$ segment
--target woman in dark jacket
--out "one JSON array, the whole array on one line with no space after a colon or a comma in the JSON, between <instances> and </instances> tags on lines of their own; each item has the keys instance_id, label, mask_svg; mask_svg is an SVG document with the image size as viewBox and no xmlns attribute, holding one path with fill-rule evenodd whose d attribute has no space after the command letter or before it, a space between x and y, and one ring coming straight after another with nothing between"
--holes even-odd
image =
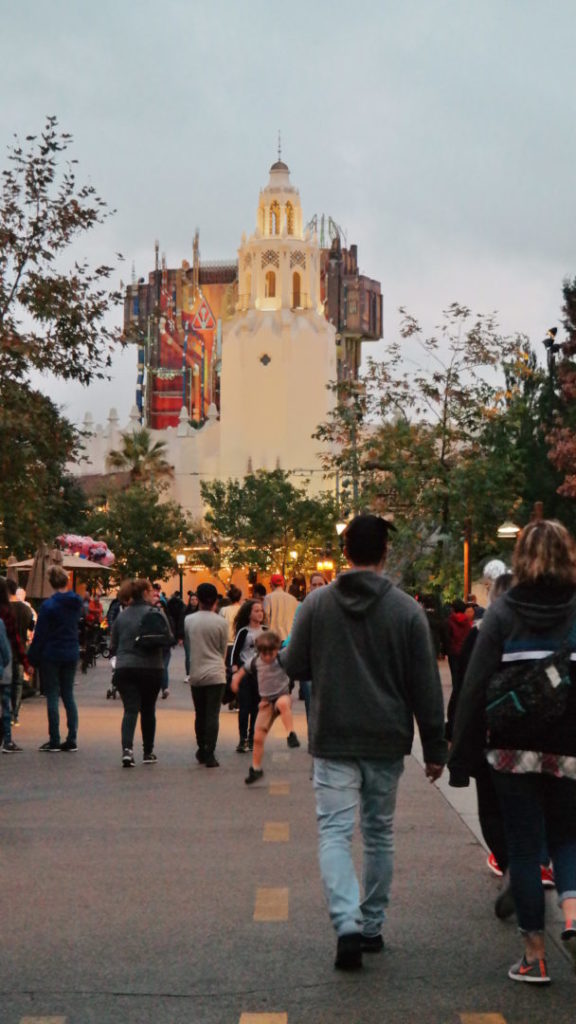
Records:
<instances>
[{"instance_id":1,"label":"woman in dark jacket","mask_svg":"<svg viewBox=\"0 0 576 1024\"><path fill-rule=\"evenodd\" d=\"M524 957L508 970L511 980L544 984L549 983L545 950L545 904L540 871L541 849L546 838L554 868L558 898L566 922L561 938L576 967L576 669L576 642L573 647L568 705L562 717L552 724L541 724L528 741L520 743L509 729L496 739L486 732L485 719L488 682L504 666L526 662L527 668L562 647L576 625L576 547L567 530L557 521L535 520L520 533L512 560L516 585L493 604L486 614L467 670L456 714L453 745L449 764L451 785L466 786L483 758L487 759L502 811L508 850L511 888L525 945Z\"/></svg>"},{"instance_id":2,"label":"woman in dark jacket","mask_svg":"<svg viewBox=\"0 0 576 1024\"><path fill-rule=\"evenodd\" d=\"M154 750L156 723L155 709L158 696L164 680L164 665L163 650L161 646L146 650L138 646L135 639L140 635L143 619L154 605L155 593L149 579L135 579L130 581L124 581L121 588L121 599L129 603L115 620L112 629L110 644L111 655L116 657L114 681L123 701L124 711L121 727L122 765L128 768L135 766L133 747L137 720L140 713L143 748L143 764L154 764L157 759ZM161 609L157 609L156 614L166 617Z\"/></svg>"},{"instance_id":3,"label":"woman in dark jacket","mask_svg":"<svg viewBox=\"0 0 576 1024\"><path fill-rule=\"evenodd\" d=\"M242 667L246 667L256 654L255 643L256 637L263 631L264 609L261 601L250 599L242 604L234 620L235 640L230 657L231 669L233 673ZM255 723L258 712L259 698L257 678L247 671L240 684L238 692L238 714L239 740L236 751L242 753L253 749Z\"/></svg>"},{"instance_id":4,"label":"woman in dark jacket","mask_svg":"<svg viewBox=\"0 0 576 1024\"><path fill-rule=\"evenodd\" d=\"M83 609L81 597L74 591L68 589L68 573L60 566L53 566L48 573L49 583L56 592L41 604L33 639L28 654L28 661L39 668L42 690L46 696L49 732L49 740L39 748L42 752L77 751L78 712L74 694L74 683L79 654L79 624ZM61 696L65 708L67 720L67 739L60 743L59 700Z\"/></svg>"}]
</instances>

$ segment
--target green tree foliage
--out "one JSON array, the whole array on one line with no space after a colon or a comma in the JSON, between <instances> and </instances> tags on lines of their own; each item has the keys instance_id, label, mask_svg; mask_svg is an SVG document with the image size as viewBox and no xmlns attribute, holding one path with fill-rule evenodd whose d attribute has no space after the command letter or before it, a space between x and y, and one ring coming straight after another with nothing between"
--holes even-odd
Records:
<instances>
[{"instance_id":1,"label":"green tree foliage","mask_svg":"<svg viewBox=\"0 0 576 1024\"><path fill-rule=\"evenodd\" d=\"M162 489L174 475L174 469L165 458L166 444L157 440L153 445L150 430L143 428L132 432L122 433L122 448L110 451L107 458L108 469L128 470L132 484L152 484Z\"/></svg>"},{"instance_id":2,"label":"green tree foliage","mask_svg":"<svg viewBox=\"0 0 576 1024\"><path fill-rule=\"evenodd\" d=\"M162 501L157 491L140 483L111 496L107 510L91 513L86 528L95 536L103 536L116 557L114 572L118 578L141 576L153 579L163 579L175 573L175 552L181 545L192 541L191 528L179 505L171 501Z\"/></svg>"},{"instance_id":3,"label":"green tree foliage","mask_svg":"<svg viewBox=\"0 0 576 1024\"><path fill-rule=\"evenodd\" d=\"M548 435L548 441L550 445L549 458L561 477L558 488L559 494L571 499L576 498L576 278L565 280L563 286L563 325L566 332L566 339L562 345L560 357L556 368L554 352L549 353L550 390L556 397L554 412L554 421Z\"/></svg>"},{"instance_id":4,"label":"green tree foliage","mask_svg":"<svg viewBox=\"0 0 576 1024\"><path fill-rule=\"evenodd\" d=\"M103 378L110 363L112 347L120 335L104 325L105 316L122 297L106 287L114 268L104 265L91 269L86 261L73 259L72 265L64 270L64 255L81 234L104 222L111 213L91 185L78 185L73 159L62 163L73 137L59 130L56 118L49 117L39 137L27 136L25 146L18 141L8 150L8 167L3 171L0 203L0 382L19 382L27 378L32 368L88 384L95 378Z\"/></svg>"},{"instance_id":5,"label":"green tree foliage","mask_svg":"<svg viewBox=\"0 0 576 1024\"><path fill-rule=\"evenodd\" d=\"M78 434L50 400L30 384L30 373L35 370L88 384L94 379L105 377L119 332L106 327L105 316L122 297L106 286L113 269L107 265L91 269L87 262L73 255L83 233L106 221L110 212L93 187L76 182L75 161L67 158L72 136L60 131L55 117L48 117L39 137L31 136L9 148L0 188L0 461L2 473L1 501L4 553L30 554L41 538L50 541L61 529L76 530L83 498L67 477L64 466L75 458L79 445Z\"/></svg>"},{"instance_id":6,"label":"green tree foliage","mask_svg":"<svg viewBox=\"0 0 576 1024\"><path fill-rule=\"evenodd\" d=\"M31 554L43 539L51 540L61 532L76 531L87 501L82 490L66 470L67 463L73 456L77 442L77 433L68 421L59 415L57 408L47 396L26 387L0 383L0 519L3 525L0 537L4 558L11 552L22 558Z\"/></svg>"},{"instance_id":7,"label":"green tree foliage","mask_svg":"<svg viewBox=\"0 0 576 1024\"><path fill-rule=\"evenodd\" d=\"M201 482L202 498L208 508L204 519L213 533L212 553L205 558L206 564L216 572L220 571L225 563L230 569L245 566L264 571L275 569L286 571L289 565L301 571L317 559L318 552L329 547L334 537L338 513L334 499L328 494L313 498L308 497L306 491L293 485L284 471L266 472L261 470L241 480ZM290 550L296 550L298 558L294 561L290 558Z\"/></svg>"},{"instance_id":8,"label":"green tree foliage","mask_svg":"<svg viewBox=\"0 0 576 1024\"><path fill-rule=\"evenodd\" d=\"M501 338L492 316L473 316L468 308L454 304L446 312L438 329L427 338L416 320L402 310L401 341L390 346L382 362L371 361L364 378L361 401L351 406L358 415L354 432L350 433L348 384L330 422L320 427L316 435L335 447L324 455L326 468L352 473L354 456L359 506L395 516L398 532L391 547L390 566L406 585L420 590L436 587L458 594L462 585L462 551L466 520L472 520L472 549L477 568L482 560L497 553L496 527L513 513L526 520L533 500L546 500L556 483L547 460L544 423L547 402L546 375L538 366L525 337Z\"/></svg>"}]
</instances>

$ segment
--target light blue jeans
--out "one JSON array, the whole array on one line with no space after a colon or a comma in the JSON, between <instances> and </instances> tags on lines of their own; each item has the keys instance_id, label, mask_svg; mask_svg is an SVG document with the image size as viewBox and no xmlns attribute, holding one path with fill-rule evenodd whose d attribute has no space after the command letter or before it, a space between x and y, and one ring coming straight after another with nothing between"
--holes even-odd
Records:
<instances>
[{"instance_id":1,"label":"light blue jeans","mask_svg":"<svg viewBox=\"0 0 576 1024\"><path fill-rule=\"evenodd\" d=\"M357 759L335 760L314 758L314 784L319 835L319 863L331 920L337 935L360 932L367 936L379 936L385 918L393 872L394 850L393 822L399 781L404 767L404 759ZM363 897L362 901L352 858L352 843L358 807L363 838Z\"/></svg>"}]
</instances>

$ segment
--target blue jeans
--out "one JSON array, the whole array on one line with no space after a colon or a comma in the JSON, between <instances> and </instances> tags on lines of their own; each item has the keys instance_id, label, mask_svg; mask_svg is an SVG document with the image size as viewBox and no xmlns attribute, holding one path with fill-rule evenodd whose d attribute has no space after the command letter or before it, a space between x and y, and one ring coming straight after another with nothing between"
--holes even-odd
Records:
<instances>
[{"instance_id":1,"label":"blue jeans","mask_svg":"<svg viewBox=\"0 0 576 1024\"><path fill-rule=\"evenodd\" d=\"M502 810L508 850L511 888L515 899L519 928L524 932L542 932L545 925L545 902L540 871L543 846L546 840L553 865L559 904L568 898L576 897L576 781L569 779L534 773L517 774L492 771L492 775Z\"/></svg>"},{"instance_id":2,"label":"blue jeans","mask_svg":"<svg viewBox=\"0 0 576 1024\"><path fill-rule=\"evenodd\" d=\"M47 699L47 710L50 742L52 746L60 746L60 738L59 697L61 697L66 711L67 723L67 740L71 742L77 742L78 723L78 711L74 696L74 684L77 662L56 662L45 660L41 662L40 671L43 691Z\"/></svg>"},{"instance_id":3,"label":"blue jeans","mask_svg":"<svg viewBox=\"0 0 576 1024\"><path fill-rule=\"evenodd\" d=\"M385 918L393 872L394 848L393 825L398 785L404 766L404 759L350 759L334 760L314 758L314 784L319 835L319 863L331 920L338 936L360 931L367 936L379 935ZM360 810L360 824L364 843L363 866L363 897L362 902L352 857L352 843L358 806Z\"/></svg>"}]
</instances>

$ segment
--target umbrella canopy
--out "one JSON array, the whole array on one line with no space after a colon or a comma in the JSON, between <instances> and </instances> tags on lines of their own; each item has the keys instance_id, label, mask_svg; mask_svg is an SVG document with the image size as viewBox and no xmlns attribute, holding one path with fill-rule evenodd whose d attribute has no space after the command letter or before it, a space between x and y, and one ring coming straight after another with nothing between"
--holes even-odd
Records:
<instances>
[{"instance_id":1,"label":"umbrella canopy","mask_svg":"<svg viewBox=\"0 0 576 1024\"><path fill-rule=\"evenodd\" d=\"M7 561L7 578L12 580L13 582L18 583L18 576L17 571L14 567L17 562L15 555L10 555Z\"/></svg>"},{"instance_id":2,"label":"umbrella canopy","mask_svg":"<svg viewBox=\"0 0 576 1024\"><path fill-rule=\"evenodd\" d=\"M58 551L58 559L50 560L48 568L57 562L65 569L71 571L86 570L92 573L99 572L111 572L111 568L77 555L67 554ZM12 570L31 570L36 558L16 562L11 565ZM26 592L29 593L29 584ZM51 596L52 588L48 596Z\"/></svg>"},{"instance_id":3,"label":"umbrella canopy","mask_svg":"<svg viewBox=\"0 0 576 1024\"><path fill-rule=\"evenodd\" d=\"M38 549L30 565L30 572L26 589L28 598L43 599L52 596L53 590L48 580L48 573L50 568L53 563L51 559L51 552L46 544L42 543ZM18 562L11 567L14 569L18 567Z\"/></svg>"}]
</instances>

